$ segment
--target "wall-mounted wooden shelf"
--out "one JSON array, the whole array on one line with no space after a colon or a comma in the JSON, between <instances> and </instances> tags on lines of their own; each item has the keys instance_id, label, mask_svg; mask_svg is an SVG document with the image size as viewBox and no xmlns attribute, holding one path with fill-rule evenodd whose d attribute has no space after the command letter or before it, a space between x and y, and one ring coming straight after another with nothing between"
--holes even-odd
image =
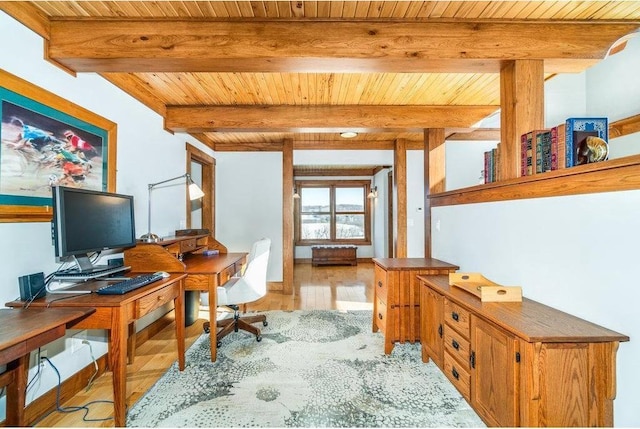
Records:
<instances>
[{"instance_id":1,"label":"wall-mounted wooden shelf","mask_svg":"<svg viewBox=\"0 0 640 429\"><path fill-rule=\"evenodd\" d=\"M429 195L431 207L486 202L548 197L640 189L640 155L634 155L623 158L543 173L455 190Z\"/></svg>"},{"instance_id":2,"label":"wall-mounted wooden shelf","mask_svg":"<svg viewBox=\"0 0 640 429\"><path fill-rule=\"evenodd\" d=\"M628 157L597 163L577 166L571 168L542 173L531 176L521 177L428 195L431 207L486 202L595 193L640 189L640 155L633 155ZM640 114L612 122L609 127L609 135L610 139L640 132Z\"/></svg>"}]
</instances>

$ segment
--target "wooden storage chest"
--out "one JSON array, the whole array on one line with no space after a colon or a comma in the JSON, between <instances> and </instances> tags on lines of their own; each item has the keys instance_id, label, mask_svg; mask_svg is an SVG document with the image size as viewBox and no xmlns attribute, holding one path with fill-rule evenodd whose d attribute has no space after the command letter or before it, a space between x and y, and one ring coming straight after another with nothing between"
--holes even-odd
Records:
<instances>
[{"instance_id":1,"label":"wooden storage chest","mask_svg":"<svg viewBox=\"0 0 640 429\"><path fill-rule=\"evenodd\" d=\"M313 266L324 265L338 265L342 264L355 266L357 263L357 247L353 246L314 246L312 249L312 262Z\"/></svg>"}]
</instances>

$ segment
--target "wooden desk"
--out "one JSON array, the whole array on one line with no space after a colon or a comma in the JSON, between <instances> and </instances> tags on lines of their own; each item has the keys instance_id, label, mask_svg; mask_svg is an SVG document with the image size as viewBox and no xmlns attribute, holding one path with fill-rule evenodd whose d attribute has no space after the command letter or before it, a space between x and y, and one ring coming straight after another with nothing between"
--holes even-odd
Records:
<instances>
[{"instance_id":1,"label":"wooden desk","mask_svg":"<svg viewBox=\"0 0 640 429\"><path fill-rule=\"evenodd\" d=\"M222 254L209 256L204 256L200 254L191 254L186 256L183 260L186 266L186 271L187 275L185 290L204 291L208 291L209 320L211 324L210 335L211 362L215 362L217 358L217 332L216 328L217 308L217 287L222 285L228 281L234 274L240 271L242 267L246 262L246 253L226 253Z\"/></svg>"},{"instance_id":2,"label":"wooden desk","mask_svg":"<svg viewBox=\"0 0 640 429\"><path fill-rule=\"evenodd\" d=\"M72 308L83 307L95 307L95 312L86 318L69 325L72 329L104 329L108 331L108 359L110 368L113 373L114 417L115 427L123 427L126 423L126 367L128 352L127 341L129 333L129 325L159 307L173 300L175 305L175 320L179 369L183 371L185 364L184 282L186 274L172 274L169 278L159 281L122 295L99 295L94 293L75 296L71 298L65 294L48 294L45 298L34 301L30 307ZM105 285L106 281L90 281L76 287L84 289L90 288L94 290ZM18 301L5 304L11 307L21 307L23 303Z\"/></svg>"},{"instance_id":3,"label":"wooden desk","mask_svg":"<svg viewBox=\"0 0 640 429\"><path fill-rule=\"evenodd\" d=\"M30 352L65 335L66 326L94 312L93 308L57 309L30 309L0 309L0 365L7 365L7 370L0 375L0 386L7 386L6 397L6 426L26 426L24 414L26 390L29 365L29 356Z\"/></svg>"},{"instance_id":4,"label":"wooden desk","mask_svg":"<svg viewBox=\"0 0 640 429\"><path fill-rule=\"evenodd\" d=\"M227 253L226 248L209 236L205 235L191 236L174 237L155 243L138 243L135 247L125 250L124 255L125 265L130 266L133 272L147 272L164 271L178 273L186 273L185 290L194 291L208 291L209 320L214 327L217 315L217 287L227 282L229 278L239 271L246 262L247 253ZM216 361L217 355L217 346L216 329L210 329L210 338L211 362ZM207 248L219 249L220 253L216 255L204 256L201 252Z\"/></svg>"}]
</instances>

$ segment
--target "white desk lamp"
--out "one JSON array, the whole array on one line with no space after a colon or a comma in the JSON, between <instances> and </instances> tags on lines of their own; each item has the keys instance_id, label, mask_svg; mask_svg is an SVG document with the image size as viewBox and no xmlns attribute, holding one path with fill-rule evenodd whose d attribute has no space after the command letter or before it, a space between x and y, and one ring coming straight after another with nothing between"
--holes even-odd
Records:
<instances>
[{"instance_id":1,"label":"white desk lamp","mask_svg":"<svg viewBox=\"0 0 640 429\"><path fill-rule=\"evenodd\" d=\"M183 178L187 179L185 181L188 185L188 193L190 201L202 198L205 194L200 188L192 179L188 173L155 183L148 184L148 233L141 236L140 240L149 243L161 241L158 235L151 233L151 191L155 186Z\"/></svg>"}]
</instances>

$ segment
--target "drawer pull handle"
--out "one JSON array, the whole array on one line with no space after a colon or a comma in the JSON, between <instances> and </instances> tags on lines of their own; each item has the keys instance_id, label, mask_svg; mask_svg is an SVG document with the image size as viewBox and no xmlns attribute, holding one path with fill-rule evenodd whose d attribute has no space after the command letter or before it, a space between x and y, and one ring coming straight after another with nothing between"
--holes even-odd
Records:
<instances>
[{"instance_id":1,"label":"drawer pull handle","mask_svg":"<svg viewBox=\"0 0 640 429\"><path fill-rule=\"evenodd\" d=\"M472 351L469 357L469 361L470 365L471 368L475 368L475 351Z\"/></svg>"},{"instance_id":2,"label":"drawer pull handle","mask_svg":"<svg viewBox=\"0 0 640 429\"><path fill-rule=\"evenodd\" d=\"M163 297L161 296L159 296L157 297L158 301L162 301L163 299Z\"/></svg>"},{"instance_id":3,"label":"drawer pull handle","mask_svg":"<svg viewBox=\"0 0 640 429\"><path fill-rule=\"evenodd\" d=\"M378 316L381 321L383 319L383 315L380 313L379 312Z\"/></svg>"},{"instance_id":4,"label":"drawer pull handle","mask_svg":"<svg viewBox=\"0 0 640 429\"><path fill-rule=\"evenodd\" d=\"M438 333L440 338L444 337L443 336L443 326L441 323L438 328Z\"/></svg>"},{"instance_id":5,"label":"drawer pull handle","mask_svg":"<svg viewBox=\"0 0 640 429\"><path fill-rule=\"evenodd\" d=\"M460 345L459 344L456 340L452 340L452 347L457 350L459 350Z\"/></svg>"},{"instance_id":6,"label":"drawer pull handle","mask_svg":"<svg viewBox=\"0 0 640 429\"><path fill-rule=\"evenodd\" d=\"M378 281L378 287L382 287L383 285L381 281Z\"/></svg>"},{"instance_id":7,"label":"drawer pull handle","mask_svg":"<svg viewBox=\"0 0 640 429\"><path fill-rule=\"evenodd\" d=\"M451 315L452 319L457 322L458 320L459 322L459 317L458 313L454 312L452 312Z\"/></svg>"},{"instance_id":8,"label":"drawer pull handle","mask_svg":"<svg viewBox=\"0 0 640 429\"><path fill-rule=\"evenodd\" d=\"M453 377L457 380L459 380L459 374L454 367L453 369L452 367L452 373Z\"/></svg>"}]
</instances>

